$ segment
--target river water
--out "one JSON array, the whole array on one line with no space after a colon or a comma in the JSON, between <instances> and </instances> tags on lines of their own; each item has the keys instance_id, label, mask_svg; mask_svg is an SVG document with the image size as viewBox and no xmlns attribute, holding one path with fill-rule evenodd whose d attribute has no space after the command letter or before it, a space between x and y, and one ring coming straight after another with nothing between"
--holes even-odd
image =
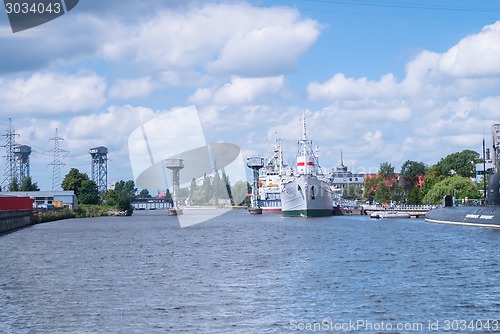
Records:
<instances>
[{"instance_id":1,"label":"river water","mask_svg":"<svg viewBox=\"0 0 500 334\"><path fill-rule=\"evenodd\" d=\"M167 217L164 211L136 211L132 217L114 217L66 220L38 225L0 236L0 333L292 333L301 330L346 333L369 332L378 333L451 332L500 332L500 230L430 224L421 219L373 220L366 216L313 218L283 218L279 215L251 215L242 210L236 210L204 223L181 229L175 217Z\"/></svg>"}]
</instances>

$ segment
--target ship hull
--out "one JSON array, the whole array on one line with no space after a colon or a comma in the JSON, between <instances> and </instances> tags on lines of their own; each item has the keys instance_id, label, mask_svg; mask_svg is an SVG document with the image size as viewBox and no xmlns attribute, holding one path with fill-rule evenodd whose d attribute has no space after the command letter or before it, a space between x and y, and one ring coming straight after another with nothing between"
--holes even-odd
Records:
<instances>
[{"instance_id":1,"label":"ship hull","mask_svg":"<svg viewBox=\"0 0 500 334\"><path fill-rule=\"evenodd\" d=\"M332 193L327 183L319 179L313 175L300 175L282 183L281 203L282 205L282 215L286 217L321 217L333 215L333 206Z\"/></svg>"},{"instance_id":2,"label":"ship hull","mask_svg":"<svg viewBox=\"0 0 500 334\"><path fill-rule=\"evenodd\" d=\"M430 210L426 214L425 220L429 222L436 223L456 225L471 226L491 228L495 228L500 229L500 207L494 206L486 206L482 207L466 206L460 207L448 206Z\"/></svg>"},{"instance_id":3,"label":"ship hull","mask_svg":"<svg viewBox=\"0 0 500 334\"><path fill-rule=\"evenodd\" d=\"M258 200L259 206L264 214L272 214L281 213L281 202L278 198L278 200ZM277 199L278 197L279 199L279 193L278 195Z\"/></svg>"},{"instance_id":4,"label":"ship hull","mask_svg":"<svg viewBox=\"0 0 500 334\"><path fill-rule=\"evenodd\" d=\"M263 214L278 214L282 213L282 211L281 206L277 207L262 207L262 210Z\"/></svg>"}]
</instances>

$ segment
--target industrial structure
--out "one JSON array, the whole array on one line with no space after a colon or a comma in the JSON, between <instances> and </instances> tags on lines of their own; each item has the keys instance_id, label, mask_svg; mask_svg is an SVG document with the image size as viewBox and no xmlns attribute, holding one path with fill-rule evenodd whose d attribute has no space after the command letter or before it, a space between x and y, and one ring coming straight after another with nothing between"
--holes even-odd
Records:
<instances>
[{"instance_id":1,"label":"industrial structure","mask_svg":"<svg viewBox=\"0 0 500 334\"><path fill-rule=\"evenodd\" d=\"M260 208L258 198L258 188L259 170L264 167L264 158L254 157L250 158L247 158L247 166L253 170L253 185L252 190L251 207L249 210L250 213L255 214L262 214L262 208Z\"/></svg>"},{"instance_id":2,"label":"industrial structure","mask_svg":"<svg viewBox=\"0 0 500 334\"><path fill-rule=\"evenodd\" d=\"M65 165L61 160L61 154L69 152L60 148L59 142L63 141L64 139L59 137L57 127L55 133L55 137L51 138L50 141L54 141L54 148L48 152L53 152L53 161L48 165L52 165L53 169L52 187L52 191L57 191L61 190L61 166Z\"/></svg>"},{"instance_id":3,"label":"industrial structure","mask_svg":"<svg viewBox=\"0 0 500 334\"><path fill-rule=\"evenodd\" d=\"M173 207L168 210L168 215L177 215L182 214L182 210L178 206L177 198L179 189L180 179L180 170L184 168L184 161L181 159L166 159L165 164L165 168L172 170L173 174L172 182L173 184L173 192L172 197L173 203Z\"/></svg>"},{"instance_id":4,"label":"industrial structure","mask_svg":"<svg viewBox=\"0 0 500 334\"><path fill-rule=\"evenodd\" d=\"M29 159L31 152L31 147L26 145L21 145L19 144L14 146L14 152L15 160L17 164L17 168L19 173L19 184L21 184L25 178L30 176L30 164Z\"/></svg>"},{"instance_id":5,"label":"industrial structure","mask_svg":"<svg viewBox=\"0 0 500 334\"><path fill-rule=\"evenodd\" d=\"M108 148L101 146L98 147L91 148L89 152L91 156L91 178L97 185L98 191L101 196L107 189L107 160Z\"/></svg>"},{"instance_id":6,"label":"industrial structure","mask_svg":"<svg viewBox=\"0 0 500 334\"><path fill-rule=\"evenodd\" d=\"M493 169L494 173L498 173L499 172L498 168L499 164L499 156L500 150L499 152L500 146L500 124L493 124L492 127L492 135L493 155Z\"/></svg>"},{"instance_id":7,"label":"industrial structure","mask_svg":"<svg viewBox=\"0 0 500 334\"><path fill-rule=\"evenodd\" d=\"M17 168L16 159L14 153L15 142L16 136L20 135L16 134L12 124L12 120L13 119L9 118L8 129L7 127L6 134L2 135L5 136L5 145L4 145L6 152L4 157L6 162L5 167L4 177L2 183L3 188L8 188L9 186L17 175Z\"/></svg>"}]
</instances>

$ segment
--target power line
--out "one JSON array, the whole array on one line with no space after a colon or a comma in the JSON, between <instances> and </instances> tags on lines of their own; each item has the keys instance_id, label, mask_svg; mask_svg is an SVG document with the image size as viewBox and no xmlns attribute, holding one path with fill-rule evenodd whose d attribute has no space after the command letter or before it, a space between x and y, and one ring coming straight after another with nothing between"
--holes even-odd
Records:
<instances>
[{"instance_id":1,"label":"power line","mask_svg":"<svg viewBox=\"0 0 500 334\"><path fill-rule=\"evenodd\" d=\"M3 136L5 136L5 145L2 146L6 148L6 156L5 154L6 161L4 177L2 184L5 189L11 184L14 178L17 174L17 165L14 150L16 143L15 139L20 135L16 133L13 126L11 117L9 119L9 123L6 132Z\"/></svg>"},{"instance_id":2,"label":"power line","mask_svg":"<svg viewBox=\"0 0 500 334\"><path fill-rule=\"evenodd\" d=\"M334 0L296 0L296 2L301 2L310 5L315 3L320 4L327 5L331 8L323 8L301 7L300 10L304 12L340 13L337 9L333 9L338 5L342 6L359 7L386 8L414 10L449 12L472 13L480 13L489 14L500 13L500 8L473 7L432 5L416 4L403 4L396 2L392 2L388 1L384 2L358 1L354 0L350 1ZM195 0L200 3L221 4L235 6L241 6L263 8L267 8L271 5L262 5L263 1L258 1L258 4L254 4L235 1ZM394 13L366 13L352 12L358 14L367 14L379 16L394 16ZM289 1L284 1L283 6L293 7L293 4ZM420 17L412 12L411 15L398 13L398 16L404 15L405 16Z\"/></svg>"},{"instance_id":3,"label":"power line","mask_svg":"<svg viewBox=\"0 0 500 334\"><path fill-rule=\"evenodd\" d=\"M61 160L61 153L68 152L68 151L61 149L58 143L64 140L64 139L58 136L58 131L56 127L55 133L55 137L51 138L50 141L54 141L54 148L48 152L53 152L53 161L49 165L53 166L52 190L52 191L56 191L61 190L61 166L65 165Z\"/></svg>"},{"instance_id":4,"label":"power line","mask_svg":"<svg viewBox=\"0 0 500 334\"><path fill-rule=\"evenodd\" d=\"M398 2L383 2L361 1L354 1L322 0L299 0L303 2L316 3L330 4L334 5L337 4L355 6L380 7L391 8L417 9L428 10L450 11L471 12L482 12L487 13L496 12L500 12L500 9L470 7L443 6L439 5L406 4L402 4Z\"/></svg>"}]
</instances>

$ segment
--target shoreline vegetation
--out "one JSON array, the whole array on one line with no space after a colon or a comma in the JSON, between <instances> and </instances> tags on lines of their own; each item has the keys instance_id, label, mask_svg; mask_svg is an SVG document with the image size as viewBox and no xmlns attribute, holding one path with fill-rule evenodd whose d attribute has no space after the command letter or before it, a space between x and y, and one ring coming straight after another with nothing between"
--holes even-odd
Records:
<instances>
[{"instance_id":1,"label":"shoreline vegetation","mask_svg":"<svg viewBox=\"0 0 500 334\"><path fill-rule=\"evenodd\" d=\"M133 209L122 211L116 209L108 206L98 205L79 205L78 209L72 210L67 208L58 210L52 210L33 212L31 215L31 225L43 223L60 220L75 218L90 218L94 217L115 216L131 216L133 212Z\"/></svg>"},{"instance_id":2,"label":"shoreline vegetation","mask_svg":"<svg viewBox=\"0 0 500 334\"><path fill-rule=\"evenodd\" d=\"M113 216L132 216L134 209L132 209L121 211L115 208L103 205L79 205L78 209L74 210L67 209L40 211L31 213L31 225L32 225L60 220L75 218L87 218ZM225 209L235 209L239 210L243 209L247 209L247 206L229 206L225 207L219 207ZM214 209L214 207L208 206L194 206L185 208L189 209ZM139 208L134 210L140 210Z\"/></svg>"}]
</instances>

